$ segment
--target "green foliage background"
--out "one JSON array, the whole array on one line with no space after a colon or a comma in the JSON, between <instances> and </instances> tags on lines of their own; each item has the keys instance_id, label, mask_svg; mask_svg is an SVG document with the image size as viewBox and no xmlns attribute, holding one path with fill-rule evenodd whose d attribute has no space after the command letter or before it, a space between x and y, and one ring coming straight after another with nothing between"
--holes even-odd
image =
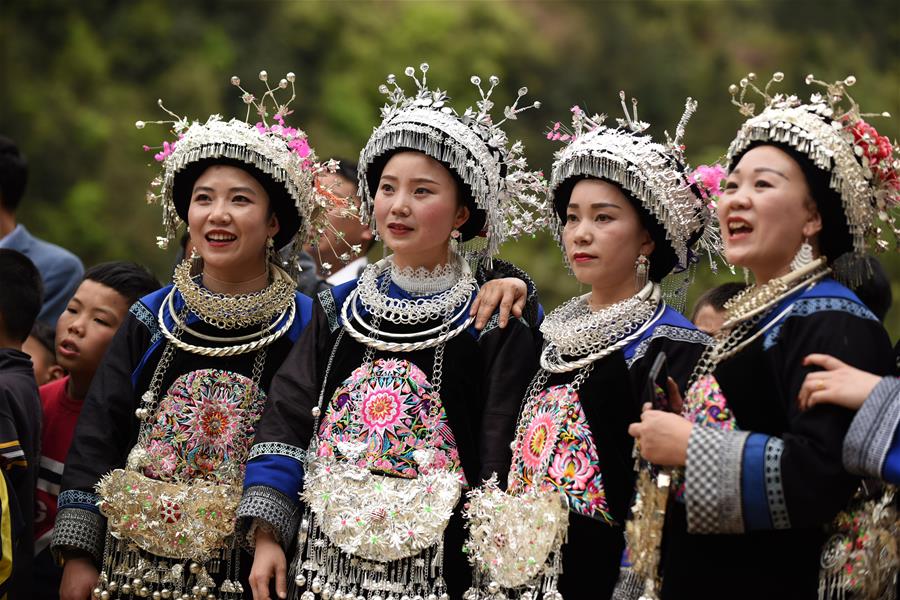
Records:
<instances>
[{"instance_id":1,"label":"green foliage background","mask_svg":"<svg viewBox=\"0 0 900 600\"><path fill-rule=\"evenodd\" d=\"M155 104L158 97L177 113L202 120L211 113L242 116L244 107L228 79L235 73L250 85L261 68L278 78L289 69L297 73L300 90L289 123L305 128L320 156L354 157L375 125L382 100L376 89L386 75L423 61L431 63L430 82L448 90L460 105L475 102L476 90L467 82L470 74L501 76L497 105L510 100L523 84L544 108L524 114L511 126L512 136L524 140L532 163L549 172L554 146L541 135L552 121L567 119L572 104L616 116L620 88L640 99L640 113L657 135L674 128L687 95L700 100L699 110L687 130L688 155L693 165L713 161L722 154L741 121L726 92L727 86L752 70L765 80L776 69L787 74L780 89L808 95L803 79L808 72L830 81L855 73L859 82L852 92L866 111L890 111L896 118L875 122L882 134L900 138L900 11L894 0L771 0L713 1L617 0L588 2L488 0L484 1L170 1L30 0L0 2L0 132L17 140L32 164L29 188L18 217L34 232L79 254L86 264L127 257L145 263L166 279L174 255L155 248L160 213L143 202L146 186L156 172L151 155L140 150L170 137L165 128L134 129L134 121L166 118ZM527 269L538 283L545 306L551 308L578 291L578 284L563 271L559 251L547 235L504 248L504 255ZM895 253L884 258L897 300L886 324L894 339L900 334L900 257ZM702 267L690 297L718 282L739 277L720 269L718 277Z\"/></svg>"}]
</instances>

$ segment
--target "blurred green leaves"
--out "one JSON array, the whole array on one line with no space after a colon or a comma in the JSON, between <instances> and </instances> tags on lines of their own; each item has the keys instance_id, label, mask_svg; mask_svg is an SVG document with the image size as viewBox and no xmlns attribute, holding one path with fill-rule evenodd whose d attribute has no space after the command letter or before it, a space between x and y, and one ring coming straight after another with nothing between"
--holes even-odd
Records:
<instances>
[{"instance_id":1,"label":"blurred green leaves","mask_svg":"<svg viewBox=\"0 0 900 600\"><path fill-rule=\"evenodd\" d=\"M168 275L172 254L155 249L160 214L142 199L157 166L141 145L158 145L171 135L161 126L134 130L133 121L165 118L156 105L157 97L178 114L199 120L214 112L243 118L245 109L228 78L235 73L254 89L260 68L278 77L290 70L297 73L298 98L288 122L307 131L319 155L355 157L378 118L383 99L376 89L388 73L401 74L404 66L430 62L429 82L449 91L458 107L474 103L477 93L468 82L469 74L501 76L497 105L513 99L516 88L525 85L544 106L510 125L511 136L523 139L531 162L549 174L554 146L541 135L552 121L567 119L573 103L592 111L618 115L618 90L640 99L639 111L656 136L673 129L688 95L701 103L687 131L688 156L694 165L718 159L741 121L725 89L750 70L763 79L777 69L787 74L781 89L808 96L803 79L809 71L824 79L837 79L853 72L859 80L853 94L867 111L890 111L896 118L874 123L884 135L900 138L900 21L895 1L811 0L674 1L668 0L542 1L314 1L162 0L100 1L31 0L0 3L0 132L17 140L32 162L29 186L19 217L33 232L73 250L87 263L126 257L149 264L162 278ZM564 272L559 251L548 235L505 247L503 254L532 272L548 308L579 291L577 283ZM885 259L900 305L900 257L894 254ZM701 267L694 294L718 281ZM900 308L893 308L887 326L895 339L900 331Z\"/></svg>"}]
</instances>

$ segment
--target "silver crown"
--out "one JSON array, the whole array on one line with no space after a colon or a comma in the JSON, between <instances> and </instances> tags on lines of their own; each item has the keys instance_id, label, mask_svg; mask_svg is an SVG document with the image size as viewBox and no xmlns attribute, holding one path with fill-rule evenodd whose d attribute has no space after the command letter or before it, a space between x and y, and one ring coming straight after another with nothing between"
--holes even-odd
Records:
<instances>
[{"instance_id":1,"label":"silver crown","mask_svg":"<svg viewBox=\"0 0 900 600\"><path fill-rule=\"evenodd\" d=\"M163 209L164 236L157 237L157 244L163 249L175 238L181 220L174 205L173 188L176 174L192 163L208 158L230 158L253 165L284 185L301 218L301 227L294 243L296 251L311 233L320 231L327 226L326 213L332 206L313 184L318 174L336 170L335 161L320 163L310 147L304 132L284 124L284 116L290 112L288 107L295 97L294 89L295 75L289 72L274 88L269 85L267 71L260 71L259 78L266 86L266 91L259 100L242 88L239 77L231 77L231 83L243 92L242 99L247 106L246 120L234 119L225 122L219 114L211 115L204 124L170 112L159 99L158 105L174 119L165 121L135 122L136 127L142 129L149 123L170 125L178 140L165 143L162 151L154 157L162 164L162 173L153 179L146 201L160 204ZM276 101L275 92L289 88L291 92L290 100L282 104ZM251 112L259 117L259 123L249 123Z\"/></svg>"},{"instance_id":2,"label":"silver crown","mask_svg":"<svg viewBox=\"0 0 900 600\"><path fill-rule=\"evenodd\" d=\"M886 223L892 230L896 243L900 246L900 232L896 210L900 195L900 151L862 118L874 116L890 117L889 113L871 114L861 113L858 105L846 90L857 82L853 75L834 83L816 80L812 74L806 77L806 84L815 84L824 88L824 93L813 93L807 103L802 103L796 95L769 94L770 87L784 79L783 73L776 72L763 90L754 84L756 76L752 73L729 87L733 102L747 119L729 146L727 157L729 163L755 141L784 143L808 157L816 166L831 174L830 187L839 194L851 236L854 254L865 254L868 238L874 238L877 250L886 250L890 245L878 221ZM753 91L764 100L763 110L757 115L755 104L746 100L747 91Z\"/></svg>"},{"instance_id":3,"label":"silver crown","mask_svg":"<svg viewBox=\"0 0 900 600\"><path fill-rule=\"evenodd\" d=\"M572 126L571 131L557 123L547 135L548 139L566 142L565 146L555 153L549 189L551 199L564 181L576 176L592 176L616 182L633 195L651 215L661 224L681 266L687 267L689 243L708 223L708 210L692 188L688 178L682 143L686 124L698 104L690 98L686 100L684 113L677 125L675 139L671 140L666 132L666 144L657 143L646 132L649 124L638 119L636 100L632 100L633 114L629 114L624 92L620 92L620 98L625 117L617 119L617 127L605 127L606 115L589 115L575 105L572 110ZM552 204L549 209L555 224L555 237L562 247L562 231L565 224Z\"/></svg>"},{"instance_id":4,"label":"silver crown","mask_svg":"<svg viewBox=\"0 0 900 600\"><path fill-rule=\"evenodd\" d=\"M533 233L546 226L545 207L545 183L540 172L529 170L521 142L510 143L501 126L525 110L541 107L538 101L519 108L518 103L527 93L527 87L519 88L515 103L503 109L504 120L493 122L490 112L494 105L491 96L500 79L494 75L489 78L490 87L485 91L479 76L472 76L470 81L479 91L481 99L460 114L448 104L449 98L444 90L427 88L428 63L421 63L421 81L412 66L403 72L414 81L417 89L414 96L406 96L395 75L389 75L378 90L389 99L381 110L382 122L376 127L359 157L359 184L363 215L375 229L372 207L374 198L367 181L367 172L377 158L398 147L415 149L449 165L470 188L477 208L486 211L486 244L481 253L489 257L496 253L503 240Z\"/></svg>"}]
</instances>

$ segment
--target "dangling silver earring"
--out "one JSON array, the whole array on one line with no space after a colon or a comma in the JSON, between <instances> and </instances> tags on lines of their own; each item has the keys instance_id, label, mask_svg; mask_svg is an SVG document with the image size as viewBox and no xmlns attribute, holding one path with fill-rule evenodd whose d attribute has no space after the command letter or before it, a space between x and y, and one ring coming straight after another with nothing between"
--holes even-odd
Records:
<instances>
[{"instance_id":1,"label":"dangling silver earring","mask_svg":"<svg viewBox=\"0 0 900 600\"><path fill-rule=\"evenodd\" d=\"M454 253L458 254L459 252L460 237L461 235L458 229L454 228L451 232L450 236L451 240L451 248Z\"/></svg>"},{"instance_id":2,"label":"dangling silver earring","mask_svg":"<svg viewBox=\"0 0 900 600\"><path fill-rule=\"evenodd\" d=\"M275 250L275 245L274 240L271 236L266 238L266 257L268 263L279 264L278 256Z\"/></svg>"},{"instance_id":3,"label":"dangling silver earring","mask_svg":"<svg viewBox=\"0 0 900 600\"><path fill-rule=\"evenodd\" d=\"M809 242L808 238L805 238L798 251L791 262L790 267L793 272L804 267L811 263L814 259L813 254L813 249Z\"/></svg>"},{"instance_id":4,"label":"dangling silver earring","mask_svg":"<svg viewBox=\"0 0 900 600\"><path fill-rule=\"evenodd\" d=\"M635 262L635 280L636 288L639 290L643 289L647 284L649 277L649 268L650 262L648 257L644 255L639 255Z\"/></svg>"},{"instance_id":5,"label":"dangling silver earring","mask_svg":"<svg viewBox=\"0 0 900 600\"><path fill-rule=\"evenodd\" d=\"M196 247L193 247L190 255L187 260L189 260L191 264L191 267L190 271L192 276L195 276L201 273L203 269L203 260L201 255L197 251Z\"/></svg>"},{"instance_id":6,"label":"dangling silver earring","mask_svg":"<svg viewBox=\"0 0 900 600\"><path fill-rule=\"evenodd\" d=\"M743 274L744 280L745 285L750 285L750 271L747 267L742 267Z\"/></svg>"}]
</instances>

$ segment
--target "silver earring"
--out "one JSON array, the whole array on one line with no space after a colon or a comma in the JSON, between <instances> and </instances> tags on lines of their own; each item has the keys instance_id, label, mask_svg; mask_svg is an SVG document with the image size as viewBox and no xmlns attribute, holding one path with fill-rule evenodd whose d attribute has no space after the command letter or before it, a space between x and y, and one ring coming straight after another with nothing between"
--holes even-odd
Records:
<instances>
[{"instance_id":1,"label":"silver earring","mask_svg":"<svg viewBox=\"0 0 900 600\"><path fill-rule=\"evenodd\" d=\"M793 272L804 267L811 263L814 259L813 254L813 249L809 242L808 238L805 238L798 251L791 262L790 267Z\"/></svg>"},{"instance_id":2,"label":"silver earring","mask_svg":"<svg viewBox=\"0 0 900 600\"><path fill-rule=\"evenodd\" d=\"M649 268L650 262L648 257L644 255L639 255L635 262L635 283L638 290L643 289L647 283L649 278Z\"/></svg>"},{"instance_id":3,"label":"silver earring","mask_svg":"<svg viewBox=\"0 0 900 600\"><path fill-rule=\"evenodd\" d=\"M267 237L266 242L266 253L268 262L276 263L277 265L278 261L277 253L275 250L275 245L273 237Z\"/></svg>"}]
</instances>

